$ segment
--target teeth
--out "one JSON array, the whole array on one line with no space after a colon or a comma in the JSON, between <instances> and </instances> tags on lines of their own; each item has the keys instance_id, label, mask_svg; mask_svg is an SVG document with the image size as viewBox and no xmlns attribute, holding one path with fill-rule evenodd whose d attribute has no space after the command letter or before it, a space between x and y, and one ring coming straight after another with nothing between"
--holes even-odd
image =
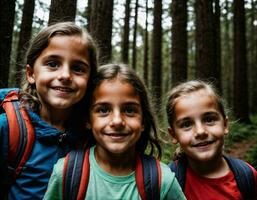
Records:
<instances>
[{"instance_id":1,"label":"teeth","mask_svg":"<svg viewBox=\"0 0 257 200\"><path fill-rule=\"evenodd\" d=\"M54 89L65 92L68 92L73 91L69 88L61 88L59 87Z\"/></svg>"}]
</instances>

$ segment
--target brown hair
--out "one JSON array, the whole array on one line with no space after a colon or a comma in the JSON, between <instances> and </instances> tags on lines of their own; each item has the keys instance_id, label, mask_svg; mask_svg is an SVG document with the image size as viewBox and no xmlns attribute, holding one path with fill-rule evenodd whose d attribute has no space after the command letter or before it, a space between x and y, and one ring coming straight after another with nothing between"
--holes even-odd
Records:
<instances>
[{"instance_id":1,"label":"brown hair","mask_svg":"<svg viewBox=\"0 0 257 200\"><path fill-rule=\"evenodd\" d=\"M50 39L57 35L70 36L78 36L82 38L86 41L88 53L89 53L90 75L88 82L87 90L85 96L78 104L85 104L86 99L92 92L92 77L96 74L97 64L97 51L95 43L89 33L84 29L78 26L72 22L61 22L49 26L41 30L35 37L32 41L27 51L26 58L26 62L29 66L33 68L35 62L42 52L49 44ZM36 89L35 84L29 84L27 80L24 78L22 89L20 96L22 105L28 107L35 112L39 112L41 105L38 98Z\"/></svg>"},{"instance_id":2,"label":"brown hair","mask_svg":"<svg viewBox=\"0 0 257 200\"><path fill-rule=\"evenodd\" d=\"M175 105L177 101L177 99L181 97L182 96L187 95L193 92L203 89L207 92L213 97L214 101L216 101L218 109L225 120L226 116L225 107L222 99L218 94L214 86L210 83L205 82L200 80L192 80L180 84L175 87L168 93L166 107L166 112L168 120L169 125L172 127L173 123L175 119Z\"/></svg>"},{"instance_id":3,"label":"brown hair","mask_svg":"<svg viewBox=\"0 0 257 200\"><path fill-rule=\"evenodd\" d=\"M144 154L148 144L150 144L150 155L154 154L154 149L157 148L157 155L160 159L161 155L161 148L158 137L156 121L152 111L150 102L146 86L136 73L131 68L124 64L107 64L99 67L97 75L94 81L94 89L98 86L105 80L110 80L119 77L119 79L127 83L131 84L138 95L140 99L141 107L142 105L143 118L144 130L136 144L136 151Z\"/></svg>"}]
</instances>

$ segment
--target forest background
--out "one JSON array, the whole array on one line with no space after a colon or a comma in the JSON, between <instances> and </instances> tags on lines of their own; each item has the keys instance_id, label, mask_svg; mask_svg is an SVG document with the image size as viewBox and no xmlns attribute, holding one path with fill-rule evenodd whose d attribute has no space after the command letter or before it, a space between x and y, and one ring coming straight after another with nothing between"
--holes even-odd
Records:
<instances>
[{"instance_id":1,"label":"forest background","mask_svg":"<svg viewBox=\"0 0 257 200\"><path fill-rule=\"evenodd\" d=\"M99 49L100 64L111 62L122 62L130 65L142 77L149 89L152 96L159 123L160 130L163 141L163 161L167 163L171 158L173 152L176 147L172 145L167 132L167 124L164 110L165 104L165 94L176 84L183 81L193 79L201 79L211 81L217 88L219 92L227 103L227 107L229 111L229 117L232 122L229 136L226 140L225 148L226 152L248 161L257 169L257 88L257 1L253 0L0 0L0 88L20 86L21 80L21 74L24 67L25 52L31 38L41 29L49 24L59 21L74 21L79 25L87 28L97 42Z\"/></svg>"}]
</instances>

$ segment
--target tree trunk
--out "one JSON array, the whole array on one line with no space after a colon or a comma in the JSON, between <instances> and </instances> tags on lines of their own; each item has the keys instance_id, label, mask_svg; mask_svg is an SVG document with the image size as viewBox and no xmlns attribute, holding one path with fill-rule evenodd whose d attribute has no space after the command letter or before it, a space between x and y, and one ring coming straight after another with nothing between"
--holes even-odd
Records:
<instances>
[{"instance_id":1,"label":"tree trunk","mask_svg":"<svg viewBox=\"0 0 257 200\"><path fill-rule=\"evenodd\" d=\"M126 0L125 8L125 12L124 27L123 32L122 49L122 62L127 63L128 63L129 57L129 28L130 12L130 6L131 0Z\"/></svg>"},{"instance_id":2,"label":"tree trunk","mask_svg":"<svg viewBox=\"0 0 257 200\"><path fill-rule=\"evenodd\" d=\"M0 5L0 28L1 26L0 33L0 61L0 88L7 87L8 85L8 80L10 63L10 59L12 43L12 38L14 21L15 9L15 0L1 0Z\"/></svg>"},{"instance_id":3,"label":"tree trunk","mask_svg":"<svg viewBox=\"0 0 257 200\"><path fill-rule=\"evenodd\" d=\"M160 0L154 0L154 21L153 26L152 47L152 89L156 112L161 110L162 96L162 1ZM160 112L157 113L161 114Z\"/></svg>"},{"instance_id":4,"label":"tree trunk","mask_svg":"<svg viewBox=\"0 0 257 200\"><path fill-rule=\"evenodd\" d=\"M187 24L187 1L185 0L173 0L172 3L171 8L172 8L171 12L172 16L172 34L171 43L172 41L171 50L171 56L172 60L171 65L171 69L172 85L176 85L178 83L186 80L187 78Z\"/></svg>"},{"instance_id":5,"label":"tree trunk","mask_svg":"<svg viewBox=\"0 0 257 200\"><path fill-rule=\"evenodd\" d=\"M196 0L195 6L196 18L196 77L202 79L207 80L217 81L217 76L215 71L216 66L214 48L215 48L214 41L213 15L213 11L212 0Z\"/></svg>"},{"instance_id":6,"label":"tree trunk","mask_svg":"<svg viewBox=\"0 0 257 200\"><path fill-rule=\"evenodd\" d=\"M89 32L90 30L90 20L91 12L92 4L92 0L88 0L86 11L87 26L86 27Z\"/></svg>"},{"instance_id":7,"label":"tree trunk","mask_svg":"<svg viewBox=\"0 0 257 200\"><path fill-rule=\"evenodd\" d=\"M233 86L233 76L232 53L231 55L232 50L230 40L231 42L230 32L231 32L229 16L230 12L230 8L228 0L225 1L225 6L224 8L226 12L225 11L224 18L224 31L223 46L224 50L223 57L223 65L222 69L223 69L222 73L223 91L223 98L224 96L228 103L228 104L232 106Z\"/></svg>"},{"instance_id":8,"label":"tree trunk","mask_svg":"<svg viewBox=\"0 0 257 200\"><path fill-rule=\"evenodd\" d=\"M234 17L233 21L234 27L234 93L233 100L234 104L233 108L235 116L239 121L247 123L250 122L249 120L248 101L248 95L247 72L247 66L246 45L245 12L244 5L244 1L240 0L234 0Z\"/></svg>"},{"instance_id":9,"label":"tree trunk","mask_svg":"<svg viewBox=\"0 0 257 200\"><path fill-rule=\"evenodd\" d=\"M49 19L48 24L52 24L57 22L68 21L75 21L76 14L77 0L51 0L50 10L49 15Z\"/></svg>"},{"instance_id":10,"label":"tree trunk","mask_svg":"<svg viewBox=\"0 0 257 200\"><path fill-rule=\"evenodd\" d=\"M220 24L220 9L219 0L216 0L214 1L215 5L215 12L213 16L214 17L213 22L214 20L214 43L213 41L214 47L215 60L214 71L214 77L216 77L216 83L215 85L217 89L220 93L222 93L221 80L222 79L221 74L221 41Z\"/></svg>"},{"instance_id":11,"label":"tree trunk","mask_svg":"<svg viewBox=\"0 0 257 200\"><path fill-rule=\"evenodd\" d=\"M137 58L136 60L137 52L137 48L136 44L137 36L137 28L138 12L138 0L136 0L135 3L135 8L134 23L133 41L132 50L132 68L135 69L136 69L136 64Z\"/></svg>"},{"instance_id":12,"label":"tree trunk","mask_svg":"<svg viewBox=\"0 0 257 200\"><path fill-rule=\"evenodd\" d=\"M100 64L106 63L110 61L111 60L112 50L111 40L112 38L112 28L113 8L113 0L93 0L92 3L92 10L90 18L90 31L93 37L94 37L98 44L99 50L99 60Z\"/></svg>"},{"instance_id":13,"label":"tree trunk","mask_svg":"<svg viewBox=\"0 0 257 200\"><path fill-rule=\"evenodd\" d=\"M23 75L22 71L25 67L25 59L24 61L26 50L28 47L31 36L32 27L34 10L35 6L35 0L25 0L23 5L24 7L23 8L22 21L20 30L19 35L19 40L17 49L16 68L16 86L19 86L21 83L22 79L22 75Z\"/></svg>"},{"instance_id":14,"label":"tree trunk","mask_svg":"<svg viewBox=\"0 0 257 200\"><path fill-rule=\"evenodd\" d=\"M148 1L146 1L146 14L145 29L144 46L144 61L143 65L144 67L143 74L144 80L146 85L148 85L148 78L149 80L148 76L149 72L148 67L149 69L148 60L148 51L149 53L148 48L149 48L148 33L148 12L149 10L148 5Z\"/></svg>"},{"instance_id":15,"label":"tree trunk","mask_svg":"<svg viewBox=\"0 0 257 200\"><path fill-rule=\"evenodd\" d=\"M250 53L250 57L249 74L248 72L249 78L249 91L252 91L248 94L250 94L250 110L251 114L257 113L257 103L256 105L257 99L257 92L256 88L257 82L257 78L256 80L257 74L257 38L256 36L257 28L255 25L254 27L254 22L257 16L257 2L253 0L251 0L250 28L250 41L251 41L250 45L250 49L248 52Z\"/></svg>"}]
</instances>

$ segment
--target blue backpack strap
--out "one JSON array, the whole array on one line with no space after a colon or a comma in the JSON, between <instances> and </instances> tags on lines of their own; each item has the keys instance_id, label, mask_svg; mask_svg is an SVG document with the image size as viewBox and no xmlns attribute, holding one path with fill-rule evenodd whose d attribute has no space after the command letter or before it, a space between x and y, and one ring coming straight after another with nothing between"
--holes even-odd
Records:
<instances>
[{"instance_id":1,"label":"blue backpack strap","mask_svg":"<svg viewBox=\"0 0 257 200\"><path fill-rule=\"evenodd\" d=\"M87 187L89 179L89 149L85 150L86 149L81 149L77 150L72 151L65 157L63 175L63 200L71 200L84 199L85 197Z\"/></svg>"},{"instance_id":2,"label":"blue backpack strap","mask_svg":"<svg viewBox=\"0 0 257 200\"><path fill-rule=\"evenodd\" d=\"M169 168L170 166L171 171L173 171L174 172L177 179L183 191L184 191L185 187L186 177L187 161L185 157L182 157L180 158L176 161L175 162L173 161L168 164Z\"/></svg>"},{"instance_id":3,"label":"blue backpack strap","mask_svg":"<svg viewBox=\"0 0 257 200\"><path fill-rule=\"evenodd\" d=\"M161 176L161 171L160 164L158 160L151 156L145 155L140 155L137 155L136 170L136 181L138 189L140 195L142 200L156 200L160 199Z\"/></svg>"},{"instance_id":4,"label":"blue backpack strap","mask_svg":"<svg viewBox=\"0 0 257 200\"><path fill-rule=\"evenodd\" d=\"M229 166L233 173L238 187L243 197L243 199L249 200L252 199L256 199L255 188L255 181L253 172L249 165L243 161L239 159L233 158L228 156L224 156Z\"/></svg>"}]
</instances>

